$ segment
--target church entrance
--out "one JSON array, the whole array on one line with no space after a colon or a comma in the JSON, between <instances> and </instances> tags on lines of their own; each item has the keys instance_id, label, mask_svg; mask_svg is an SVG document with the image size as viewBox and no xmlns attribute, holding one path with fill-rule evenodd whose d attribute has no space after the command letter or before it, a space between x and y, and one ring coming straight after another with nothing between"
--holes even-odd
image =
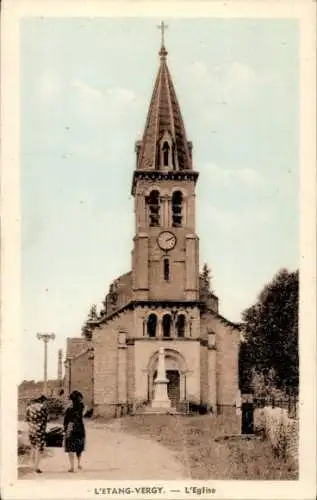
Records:
<instances>
[{"instance_id":1,"label":"church entrance","mask_svg":"<svg viewBox=\"0 0 317 500\"><path fill-rule=\"evenodd\" d=\"M179 371L175 370L167 370L166 375L169 381L167 388L168 396L171 401L172 408L173 407L177 406L176 405L180 400L180 378Z\"/></svg>"},{"instance_id":2,"label":"church entrance","mask_svg":"<svg viewBox=\"0 0 317 500\"><path fill-rule=\"evenodd\" d=\"M164 352L165 354L165 373L168 380L167 389L167 393L173 408L175 408L178 404L186 399L186 378L187 370L185 360L180 353L173 349L165 348ZM154 382L157 376L158 350L152 354L149 360L147 368L147 402L150 404L154 397L155 388L155 384Z\"/></svg>"},{"instance_id":3,"label":"church entrance","mask_svg":"<svg viewBox=\"0 0 317 500\"><path fill-rule=\"evenodd\" d=\"M168 396L171 401L172 408L173 407L175 407L180 400L180 375L178 370L167 370L166 372L166 376L169 382L168 381L167 390ZM156 370L153 375L153 391L154 389L154 382L156 378L157 374Z\"/></svg>"}]
</instances>

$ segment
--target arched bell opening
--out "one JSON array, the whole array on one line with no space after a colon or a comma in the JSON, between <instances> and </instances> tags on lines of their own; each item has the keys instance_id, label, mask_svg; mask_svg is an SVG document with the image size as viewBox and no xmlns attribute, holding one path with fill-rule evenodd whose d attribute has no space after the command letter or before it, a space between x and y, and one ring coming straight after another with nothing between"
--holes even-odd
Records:
<instances>
[{"instance_id":1,"label":"arched bell opening","mask_svg":"<svg viewBox=\"0 0 317 500\"><path fill-rule=\"evenodd\" d=\"M150 227L156 227L160 226L160 195L159 191L155 190L153 190L146 198L146 202L148 209L148 218Z\"/></svg>"},{"instance_id":2,"label":"arched bell opening","mask_svg":"<svg viewBox=\"0 0 317 500\"><path fill-rule=\"evenodd\" d=\"M165 314L163 317L162 321L162 325L163 337L170 337L171 335L172 322L172 318L170 314Z\"/></svg>"},{"instance_id":3,"label":"arched bell opening","mask_svg":"<svg viewBox=\"0 0 317 500\"><path fill-rule=\"evenodd\" d=\"M182 338L185 336L186 318L184 314L179 314L176 319L176 333L178 337Z\"/></svg>"},{"instance_id":4,"label":"arched bell opening","mask_svg":"<svg viewBox=\"0 0 317 500\"><path fill-rule=\"evenodd\" d=\"M148 316L147 323L147 333L149 337L154 337L156 336L157 328L157 318L156 314L152 313Z\"/></svg>"},{"instance_id":5,"label":"arched bell opening","mask_svg":"<svg viewBox=\"0 0 317 500\"><path fill-rule=\"evenodd\" d=\"M183 222L183 196L181 191L175 191L172 196L172 226L175 227L181 227Z\"/></svg>"}]
</instances>

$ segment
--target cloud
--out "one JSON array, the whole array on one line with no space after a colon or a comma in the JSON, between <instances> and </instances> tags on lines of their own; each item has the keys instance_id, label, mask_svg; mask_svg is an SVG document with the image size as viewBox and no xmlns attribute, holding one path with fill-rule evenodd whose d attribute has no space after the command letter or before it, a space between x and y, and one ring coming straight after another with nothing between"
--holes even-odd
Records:
<instances>
[{"instance_id":1,"label":"cloud","mask_svg":"<svg viewBox=\"0 0 317 500\"><path fill-rule=\"evenodd\" d=\"M90 86L83 82L78 80L74 80L71 84L70 87L78 91L81 95L87 99L98 99L102 97L102 93L101 91Z\"/></svg>"},{"instance_id":2,"label":"cloud","mask_svg":"<svg viewBox=\"0 0 317 500\"><path fill-rule=\"evenodd\" d=\"M143 102L142 98L136 94L133 90L124 88L95 88L80 80L74 80L70 85L76 92L75 96L77 109L81 111L86 116L91 116L94 120L101 119L103 123L120 119L128 114L132 115L136 112L136 108Z\"/></svg>"},{"instance_id":3,"label":"cloud","mask_svg":"<svg viewBox=\"0 0 317 500\"><path fill-rule=\"evenodd\" d=\"M111 101L124 105L131 104L137 100L137 96L133 91L129 89L119 88L114 88L98 89L91 86L82 81L78 80L74 80L71 84L71 88L77 90L80 95L80 97L91 101L102 98L105 101Z\"/></svg>"},{"instance_id":4,"label":"cloud","mask_svg":"<svg viewBox=\"0 0 317 500\"><path fill-rule=\"evenodd\" d=\"M91 86L82 81L78 80L74 80L71 84L71 87L77 90L81 95L81 96L92 100L101 98L105 99L109 99L118 101L122 103L131 103L137 99L136 95L133 91L129 89L119 88L114 88L98 89Z\"/></svg>"},{"instance_id":5,"label":"cloud","mask_svg":"<svg viewBox=\"0 0 317 500\"><path fill-rule=\"evenodd\" d=\"M238 62L234 62L226 68L224 77L228 80L228 82L234 85L247 84L253 83L256 81L257 75L254 69L247 65Z\"/></svg>"},{"instance_id":6,"label":"cloud","mask_svg":"<svg viewBox=\"0 0 317 500\"><path fill-rule=\"evenodd\" d=\"M269 84L277 84L279 81L278 75L269 70L258 71L246 64L236 61L229 63L230 64L215 65L208 67L203 61L195 61L188 66L187 71L192 79L203 84L221 82L222 84L234 86L245 85L250 85L262 83Z\"/></svg>"},{"instance_id":7,"label":"cloud","mask_svg":"<svg viewBox=\"0 0 317 500\"><path fill-rule=\"evenodd\" d=\"M209 66L201 61L196 61L187 66L185 71L186 77L190 84L200 88L199 97L201 104L198 108L202 110L200 116L204 121L216 121L223 120L231 110L242 106L247 109L254 104L256 100L260 99L264 86L277 86L280 84L279 75L269 70L258 70L244 63L237 61L226 64Z\"/></svg>"},{"instance_id":8,"label":"cloud","mask_svg":"<svg viewBox=\"0 0 317 500\"><path fill-rule=\"evenodd\" d=\"M203 213L204 221L200 222L199 233L206 234L207 228L219 232L219 234L224 235L224 240L228 238L237 240L243 242L243 238L250 238L255 235L259 228L263 228L272 223L274 212L268 203L263 203L256 206L244 206L242 205L229 208L219 206L215 203L211 205L201 198L198 211ZM227 203L231 201L228 198Z\"/></svg>"},{"instance_id":9,"label":"cloud","mask_svg":"<svg viewBox=\"0 0 317 500\"><path fill-rule=\"evenodd\" d=\"M207 174L210 179L210 182L216 183L227 186L238 183L242 186L252 189L262 186L265 182L262 176L254 169L246 167L238 168L228 168L222 167L214 163L207 163L201 170L203 176Z\"/></svg>"},{"instance_id":10,"label":"cloud","mask_svg":"<svg viewBox=\"0 0 317 500\"><path fill-rule=\"evenodd\" d=\"M210 77L210 72L205 63L200 61L195 61L197 62L193 62L189 67L188 70L192 79L194 79L196 83L205 83L209 81Z\"/></svg>"},{"instance_id":11,"label":"cloud","mask_svg":"<svg viewBox=\"0 0 317 500\"><path fill-rule=\"evenodd\" d=\"M251 84L255 82L257 78L255 70L248 65L238 62L233 62L225 65L217 65L209 67L202 61L196 61L191 64L188 69L193 79L201 85L208 84L207 85L221 83L221 85L232 86Z\"/></svg>"},{"instance_id":12,"label":"cloud","mask_svg":"<svg viewBox=\"0 0 317 500\"><path fill-rule=\"evenodd\" d=\"M132 90L119 88L114 88L116 89L107 89L106 92L106 96L113 99L117 100L123 103L127 103L127 104L135 102L137 100L137 96L136 95Z\"/></svg>"}]
</instances>

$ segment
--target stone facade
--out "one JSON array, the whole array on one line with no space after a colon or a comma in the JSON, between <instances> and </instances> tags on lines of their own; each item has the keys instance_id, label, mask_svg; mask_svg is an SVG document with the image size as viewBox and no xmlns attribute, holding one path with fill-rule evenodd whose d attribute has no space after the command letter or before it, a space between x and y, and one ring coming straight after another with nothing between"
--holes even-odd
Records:
<instances>
[{"instance_id":1,"label":"stone facade","mask_svg":"<svg viewBox=\"0 0 317 500\"><path fill-rule=\"evenodd\" d=\"M133 175L132 192L135 202L135 233L132 252L132 270L116 279L111 285L99 318L91 323L92 332L91 339L69 339L68 356L71 360L71 383L67 382L72 389L79 389L85 394L86 404L92 404L97 415L112 417L152 403L159 348L164 347L168 384L168 395L175 409L183 402L205 405L215 412L220 408L234 409L238 388L238 354L240 338L239 327L219 315L218 298L211 292L206 281L199 273L199 239L196 233L196 184L199 174L193 169L192 144L187 139L179 105L166 61L167 50L162 46L160 53L160 66L151 101L142 141L136 143L136 169Z\"/></svg>"},{"instance_id":2,"label":"stone facade","mask_svg":"<svg viewBox=\"0 0 317 500\"><path fill-rule=\"evenodd\" d=\"M68 338L67 341L64 383L65 395L67 396L72 390L76 389L81 391L84 397L85 404L89 407L94 406L94 392L93 388L94 384L93 361L91 349L91 345L83 338Z\"/></svg>"}]
</instances>

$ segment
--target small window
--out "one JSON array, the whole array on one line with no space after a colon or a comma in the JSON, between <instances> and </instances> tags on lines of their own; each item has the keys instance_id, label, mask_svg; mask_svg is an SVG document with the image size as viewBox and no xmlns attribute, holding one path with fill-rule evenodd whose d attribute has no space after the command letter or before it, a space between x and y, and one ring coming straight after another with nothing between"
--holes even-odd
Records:
<instances>
[{"instance_id":1,"label":"small window","mask_svg":"<svg viewBox=\"0 0 317 500\"><path fill-rule=\"evenodd\" d=\"M157 316L153 313L149 315L147 322L147 332L149 337L154 337L156 336L157 320Z\"/></svg>"},{"instance_id":2,"label":"small window","mask_svg":"<svg viewBox=\"0 0 317 500\"><path fill-rule=\"evenodd\" d=\"M162 321L163 335L165 337L170 337L171 335L171 317L169 314L165 314Z\"/></svg>"},{"instance_id":3,"label":"small window","mask_svg":"<svg viewBox=\"0 0 317 500\"><path fill-rule=\"evenodd\" d=\"M151 227L156 227L160 225L160 209L159 196L159 192L157 191L152 191L146 200L149 210L149 223Z\"/></svg>"},{"instance_id":4,"label":"small window","mask_svg":"<svg viewBox=\"0 0 317 500\"><path fill-rule=\"evenodd\" d=\"M176 327L176 329L178 337L184 337L185 333L185 326L186 322L185 315L183 314L181 314L177 316Z\"/></svg>"},{"instance_id":5,"label":"small window","mask_svg":"<svg viewBox=\"0 0 317 500\"><path fill-rule=\"evenodd\" d=\"M164 166L168 166L169 164L169 153L170 147L168 143L166 142L165 141L162 148L163 152L163 164Z\"/></svg>"},{"instance_id":6,"label":"small window","mask_svg":"<svg viewBox=\"0 0 317 500\"><path fill-rule=\"evenodd\" d=\"M163 262L164 274L164 279L165 281L169 281L170 277L170 265L169 260L168 258L164 258Z\"/></svg>"},{"instance_id":7,"label":"small window","mask_svg":"<svg viewBox=\"0 0 317 500\"><path fill-rule=\"evenodd\" d=\"M172 200L172 225L175 227L180 227L182 224L182 205L183 197L181 191L177 191L173 193Z\"/></svg>"}]
</instances>

